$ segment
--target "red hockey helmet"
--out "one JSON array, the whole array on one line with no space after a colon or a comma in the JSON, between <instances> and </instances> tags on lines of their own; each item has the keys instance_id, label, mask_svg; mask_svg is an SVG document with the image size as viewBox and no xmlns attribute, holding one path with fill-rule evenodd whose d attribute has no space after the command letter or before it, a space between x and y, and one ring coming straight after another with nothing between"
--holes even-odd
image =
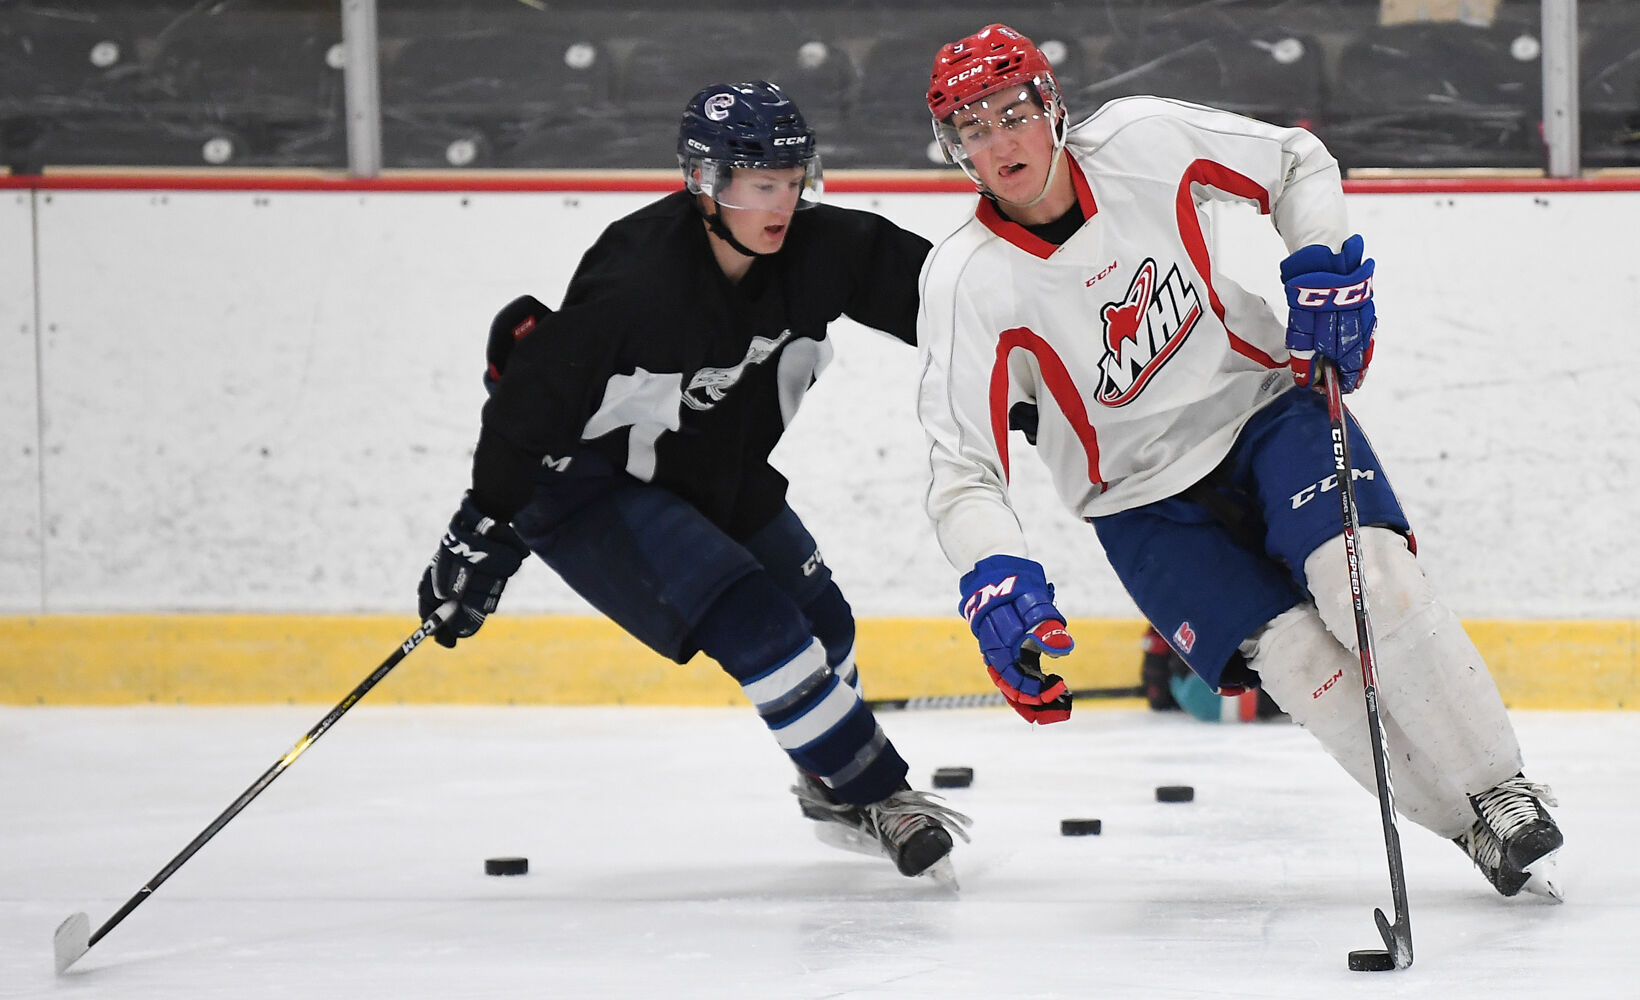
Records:
<instances>
[{"instance_id":1,"label":"red hockey helmet","mask_svg":"<svg viewBox=\"0 0 1640 1000\"><path fill-rule=\"evenodd\" d=\"M942 47L936 55L927 96L929 110L936 121L944 120L957 109L1001 88L1016 84L1033 84L1044 102L1060 100L1057 80L1048 59L1029 38L1004 24L992 24L974 34Z\"/></svg>"},{"instance_id":2,"label":"red hockey helmet","mask_svg":"<svg viewBox=\"0 0 1640 1000\"><path fill-rule=\"evenodd\" d=\"M967 147L983 141L998 128L1008 130L1045 115L1052 125L1054 141L1053 171L1057 171L1067 132L1066 114L1060 89L1048 57L1027 37L1004 24L992 24L972 35L942 47L936 55L927 96L935 137L948 162L957 164L983 192L986 188L974 167ZM980 127L973 128L954 120L958 111L972 111ZM987 100L991 95L1007 91L1006 100ZM1038 200L1045 195L1054 175L1051 171ZM1032 104L1041 108L1040 112L1031 111Z\"/></svg>"}]
</instances>

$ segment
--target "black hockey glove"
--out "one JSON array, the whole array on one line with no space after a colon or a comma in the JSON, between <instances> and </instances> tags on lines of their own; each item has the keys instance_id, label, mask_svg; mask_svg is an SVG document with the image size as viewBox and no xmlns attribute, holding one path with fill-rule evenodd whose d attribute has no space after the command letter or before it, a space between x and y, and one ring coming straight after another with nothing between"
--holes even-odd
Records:
<instances>
[{"instance_id":1,"label":"black hockey glove","mask_svg":"<svg viewBox=\"0 0 1640 1000\"><path fill-rule=\"evenodd\" d=\"M1036 446L1039 423L1039 410L1034 404L1021 401L1014 404L1008 411L1008 426L1010 430L1018 430L1023 433L1029 445Z\"/></svg>"},{"instance_id":2,"label":"black hockey glove","mask_svg":"<svg viewBox=\"0 0 1640 1000\"><path fill-rule=\"evenodd\" d=\"M440 645L453 649L458 639L470 637L482 626L487 615L496 609L507 580L518 570L530 550L510 525L483 515L473 504L469 493L465 496L422 577L418 589L419 612L424 621L444 602L455 598L461 606L432 636Z\"/></svg>"},{"instance_id":3,"label":"black hockey glove","mask_svg":"<svg viewBox=\"0 0 1640 1000\"><path fill-rule=\"evenodd\" d=\"M539 323L552 314L552 310L531 295L524 295L514 300L501 310L492 322L486 349L487 366L484 381L487 390L493 391L500 380L517 341L536 328Z\"/></svg>"}]
</instances>

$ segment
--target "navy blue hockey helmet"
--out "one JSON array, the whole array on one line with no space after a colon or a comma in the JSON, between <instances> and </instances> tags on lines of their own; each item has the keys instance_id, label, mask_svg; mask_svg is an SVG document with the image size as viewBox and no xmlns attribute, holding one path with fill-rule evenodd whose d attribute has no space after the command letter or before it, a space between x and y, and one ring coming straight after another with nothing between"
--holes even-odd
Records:
<instances>
[{"instance_id":1,"label":"navy blue hockey helmet","mask_svg":"<svg viewBox=\"0 0 1640 1000\"><path fill-rule=\"evenodd\" d=\"M814 134L796 105L775 84L762 80L716 85L703 89L690 100L681 119L677 149L679 162L690 192L704 193L722 205L739 208L784 207L770 202L771 189L765 184L760 191L732 184L734 168L771 169L802 168L797 209L819 203L823 190L823 179Z\"/></svg>"}]
</instances>

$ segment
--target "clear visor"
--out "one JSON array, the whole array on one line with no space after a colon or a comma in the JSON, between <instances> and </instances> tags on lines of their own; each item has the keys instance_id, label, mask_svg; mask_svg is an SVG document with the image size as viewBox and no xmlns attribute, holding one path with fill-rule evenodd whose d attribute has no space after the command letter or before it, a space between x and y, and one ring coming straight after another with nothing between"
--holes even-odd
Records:
<instances>
[{"instance_id":1,"label":"clear visor","mask_svg":"<svg viewBox=\"0 0 1640 1000\"><path fill-rule=\"evenodd\" d=\"M823 194L823 177L820 159L817 153L798 166L762 168L729 165L716 160L697 159L691 162L688 174L688 187L692 192L706 194L723 207L763 211L787 212L810 207L820 202Z\"/></svg>"},{"instance_id":2,"label":"clear visor","mask_svg":"<svg viewBox=\"0 0 1640 1000\"><path fill-rule=\"evenodd\" d=\"M971 161L971 154L982 153L1010 135L1016 135L1036 124L1045 122L1053 129L1056 149L1065 140L1060 95L1051 78L1007 86L980 97L959 108L945 119L933 122L935 135L948 160L958 165L978 183Z\"/></svg>"}]
</instances>

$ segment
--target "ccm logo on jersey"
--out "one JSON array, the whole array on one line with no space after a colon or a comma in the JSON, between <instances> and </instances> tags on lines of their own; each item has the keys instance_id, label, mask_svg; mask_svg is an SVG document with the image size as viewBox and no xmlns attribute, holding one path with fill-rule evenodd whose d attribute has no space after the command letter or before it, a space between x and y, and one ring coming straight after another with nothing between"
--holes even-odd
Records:
<instances>
[{"instance_id":1,"label":"ccm logo on jersey","mask_svg":"<svg viewBox=\"0 0 1640 1000\"><path fill-rule=\"evenodd\" d=\"M1085 287L1091 287L1096 283L1106 277L1118 267L1118 261L1112 261L1096 274L1085 281Z\"/></svg>"},{"instance_id":2,"label":"ccm logo on jersey","mask_svg":"<svg viewBox=\"0 0 1640 1000\"><path fill-rule=\"evenodd\" d=\"M1352 285L1336 288L1296 288L1296 304L1307 308L1319 308L1327 306L1330 300L1336 308L1346 308L1358 306L1372 298L1373 278L1369 277L1363 281Z\"/></svg>"},{"instance_id":3,"label":"ccm logo on jersey","mask_svg":"<svg viewBox=\"0 0 1640 1000\"><path fill-rule=\"evenodd\" d=\"M993 599L1006 596L1011 594L1017 581L1017 576L1011 575L998 583L984 585L972 595L968 599L964 606L963 612L965 619L971 622L975 614Z\"/></svg>"},{"instance_id":4,"label":"ccm logo on jersey","mask_svg":"<svg viewBox=\"0 0 1640 1000\"><path fill-rule=\"evenodd\" d=\"M1175 648L1182 653L1189 653L1193 648L1197 635L1189 622L1185 621L1180 624L1172 636L1172 643Z\"/></svg>"}]
</instances>

